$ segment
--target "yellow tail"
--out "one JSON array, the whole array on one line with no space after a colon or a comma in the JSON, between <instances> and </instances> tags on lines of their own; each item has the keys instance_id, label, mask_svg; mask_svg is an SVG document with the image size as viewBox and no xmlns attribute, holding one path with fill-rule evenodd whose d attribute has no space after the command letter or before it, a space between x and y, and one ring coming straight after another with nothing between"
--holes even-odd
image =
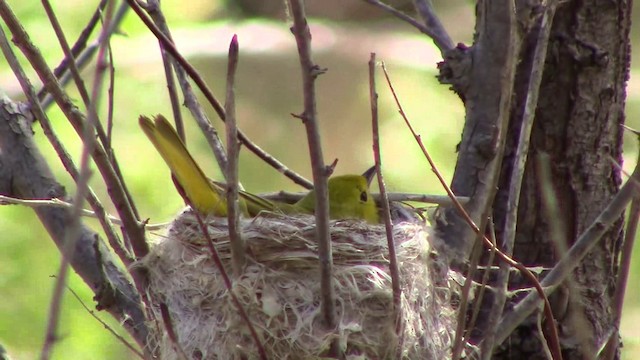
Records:
<instances>
[{"instance_id":1,"label":"yellow tail","mask_svg":"<svg viewBox=\"0 0 640 360\"><path fill-rule=\"evenodd\" d=\"M211 214L217 216L227 216L227 203L223 191L210 182L188 151L180 138L165 117L157 114L153 121L145 116L140 116L139 123L142 129L168 166L191 204L195 209L204 214Z\"/></svg>"}]
</instances>

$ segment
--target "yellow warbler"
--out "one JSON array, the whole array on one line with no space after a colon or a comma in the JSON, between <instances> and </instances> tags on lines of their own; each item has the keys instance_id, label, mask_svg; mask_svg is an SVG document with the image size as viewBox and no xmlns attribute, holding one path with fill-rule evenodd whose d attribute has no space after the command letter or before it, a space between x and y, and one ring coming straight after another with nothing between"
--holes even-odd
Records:
<instances>
[{"instance_id":1,"label":"yellow warbler","mask_svg":"<svg viewBox=\"0 0 640 360\"><path fill-rule=\"evenodd\" d=\"M141 127L172 172L175 178L194 208L205 214L212 214L216 216L227 216L227 209L224 185L210 180L204 174L170 124L162 115L157 115L153 121L145 116L140 116L139 121ZM332 177L328 181L330 215L331 219L362 219L374 224L379 222L378 209L367 188L373 173L370 169L363 175L345 175ZM303 213L313 214L315 207L315 193L312 189L308 194L295 204L290 204L268 200L256 195L240 190L240 205L244 216L255 216L262 211L274 211L288 214Z\"/></svg>"}]
</instances>

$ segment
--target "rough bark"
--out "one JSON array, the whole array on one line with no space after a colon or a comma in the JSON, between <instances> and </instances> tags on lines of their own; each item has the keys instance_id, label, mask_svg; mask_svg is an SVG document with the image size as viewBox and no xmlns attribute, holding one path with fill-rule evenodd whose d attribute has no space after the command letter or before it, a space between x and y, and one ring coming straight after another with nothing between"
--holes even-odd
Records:
<instances>
[{"instance_id":1,"label":"rough bark","mask_svg":"<svg viewBox=\"0 0 640 360\"><path fill-rule=\"evenodd\" d=\"M622 125L624 121L625 87L628 76L629 54L630 4L626 1L572 1L560 7L555 18L532 138L530 153L532 161L528 166L522 191L514 257L528 265L552 266L561 255L556 252L549 234L549 224L554 221L562 221L570 245L579 236L618 191L621 181L620 173L611 160L622 163ZM622 217L574 273L575 291L560 292L550 300L556 304L556 312L565 359L582 359L592 357L606 341L612 330L611 305L617 271L617 259L622 237ZM560 208L561 219L550 219L540 205L540 182L534 166L536 155L544 152L550 156L554 191ZM508 341L496 358L513 359L543 357L539 347L524 346L537 337L528 331L537 331L532 327L524 327ZM504 197L500 191L494 211L495 219L503 219ZM501 184L508 184L510 167L505 165ZM514 122L509 134L516 134L520 127ZM589 327L580 329L579 325L585 318ZM516 144L508 144L507 149L513 149ZM517 104L523 103L519 95ZM508 134L508 139L518 138ZM512 284L517 288L523 284ZM511 162L507 155L506 164Z\"/></svg>"},{"instance_id":2,"label":"rough bark","mask_svg":"<svg viewBox=\"0 0 640 360\"><path fill-rule=\"evenodd\" d=\"M620 188L621 176L611 160L621 163L622 127L624 121L625 87L628 76L629 57L630 1L566 1L559 8L554 20L543 77L519 208L514 258L530 266L553 266L561 254L556 251L550 236L549 225L555 221L561 221L570 246ZM550 300L555 307L565 359L591 358L613 332L610 309L617 272L617 259L622 237L622 217L574 273L574 291L559 291ZM517 141L531 63L530 59L537 31L535 27L524 38L518 65L514 93L514 104L507 136L507 142L493 210L497 230L503 229L511 170ZM534 318L513 334L493 356L498 359L545 359ZM543 153L550 155L553 187L560 209L561 219L550 218L542 208L540 182L535 166L538 155ZM453 181L461 195L472 195L478 186L477 164L462 165L459 161ZM466 124L459 159L468 156L469 146ZM531 284L512 281L509 288L520 288ZM478 23L485 21L479 11ZM581 321L588 326L579 327Z\"/></svg>"},{"instance_id":3,"label":"rough bark","mask_svg":"<svg viewBox=\"0 0 640 360\"><path fill-rule=\"evenodd\" d=\"M68 200L65 190L56 180L33 140L32 121L26 106L20 106L6 99L1 99L0 107L0 193L7 196L24 199L48 199L57 198L63 200ZM148 331L146 327L144 313L139 295L127 276L120 268L111 251L97 234L83 225L70 264L95 294L96 308L100 310L106 310L122 323L136 341L143 346L146 342ZM34 207L34 211L59 249L63 248L71 212L68 208L49 206Z\"/></svg>"}]
</instances>

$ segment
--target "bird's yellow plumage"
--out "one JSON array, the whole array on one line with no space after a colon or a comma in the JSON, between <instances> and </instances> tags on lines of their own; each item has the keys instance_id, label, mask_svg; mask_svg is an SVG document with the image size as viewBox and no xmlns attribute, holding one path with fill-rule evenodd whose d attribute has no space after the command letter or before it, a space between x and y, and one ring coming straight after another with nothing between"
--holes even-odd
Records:
<instances>
[{"instance_id":1,"label":"bird's yellow plumage","mask_svg":"<svg viewBox=\"0 0 640 360\"><path fill-rule=\"evenodd\" d=\"M227 216L227 208L224 185L212 181L206 177L170 124L162 115L157 115L153 121L144 115L139 118L140 126L167 164L192 206L200 212L217 216ZM361 219L371 223L379 223L378 209L368 190L368 186L372 172L366 172L367 177L360 175L345 175L332 177L328 181L330 215L331 219ZM313 213L315 208L315 192L312 190L296 204L289 204L272 201L244 191L240 191L240 205L244 216L255 216L262 211L276 211L288 214L303 213Z\"/></svg>"},{"instance_id":2,"label":"bird's yellow plumage","mask_svg":"<svg viewBox=\"0 0 640 360\"><path fill-rule=\"evenodd\" d=\"M173 175L184 191L192 206L202 213L223 216L227 216L227 206L223 191L208 179L188 151L186 147L173 128L164 116L158 114L153 121L144 115L139 118L139 123L142 129L155 147L170 169Z\"/></svg>"}]
</instances>

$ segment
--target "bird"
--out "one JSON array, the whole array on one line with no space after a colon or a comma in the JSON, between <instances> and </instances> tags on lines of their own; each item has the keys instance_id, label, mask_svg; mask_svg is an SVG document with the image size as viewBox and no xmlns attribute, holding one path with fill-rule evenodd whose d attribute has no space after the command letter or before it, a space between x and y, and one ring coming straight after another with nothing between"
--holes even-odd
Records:
<instances>
[{"instance_id":1,"label":"bird","mask_svg":"<svg viewBox=\"0 0 640 360\"><path fill-rule=\"evenodd\" d=\"M227 205L225 193L226 185L208 178L191 155L183 142L167 119L162 115L155 116L153 120L143 114L139 119L139 125L171 171L176 182L191 206L200 213L222 217L227 216ZM375 172L375 166L361 175L354 174L334 176L328 179L329 215L331 219L360 219L372 224L380 223L379 209L369 191L369 186ZM244 217L254 217L264 211L278 212L291 215L296 214L311 214L315 213L316 194L314 190L310 190L304 197L297 202L292 204L270 200L242 190L239 193L240 210Z\"/></svg>"}]
</instances>

